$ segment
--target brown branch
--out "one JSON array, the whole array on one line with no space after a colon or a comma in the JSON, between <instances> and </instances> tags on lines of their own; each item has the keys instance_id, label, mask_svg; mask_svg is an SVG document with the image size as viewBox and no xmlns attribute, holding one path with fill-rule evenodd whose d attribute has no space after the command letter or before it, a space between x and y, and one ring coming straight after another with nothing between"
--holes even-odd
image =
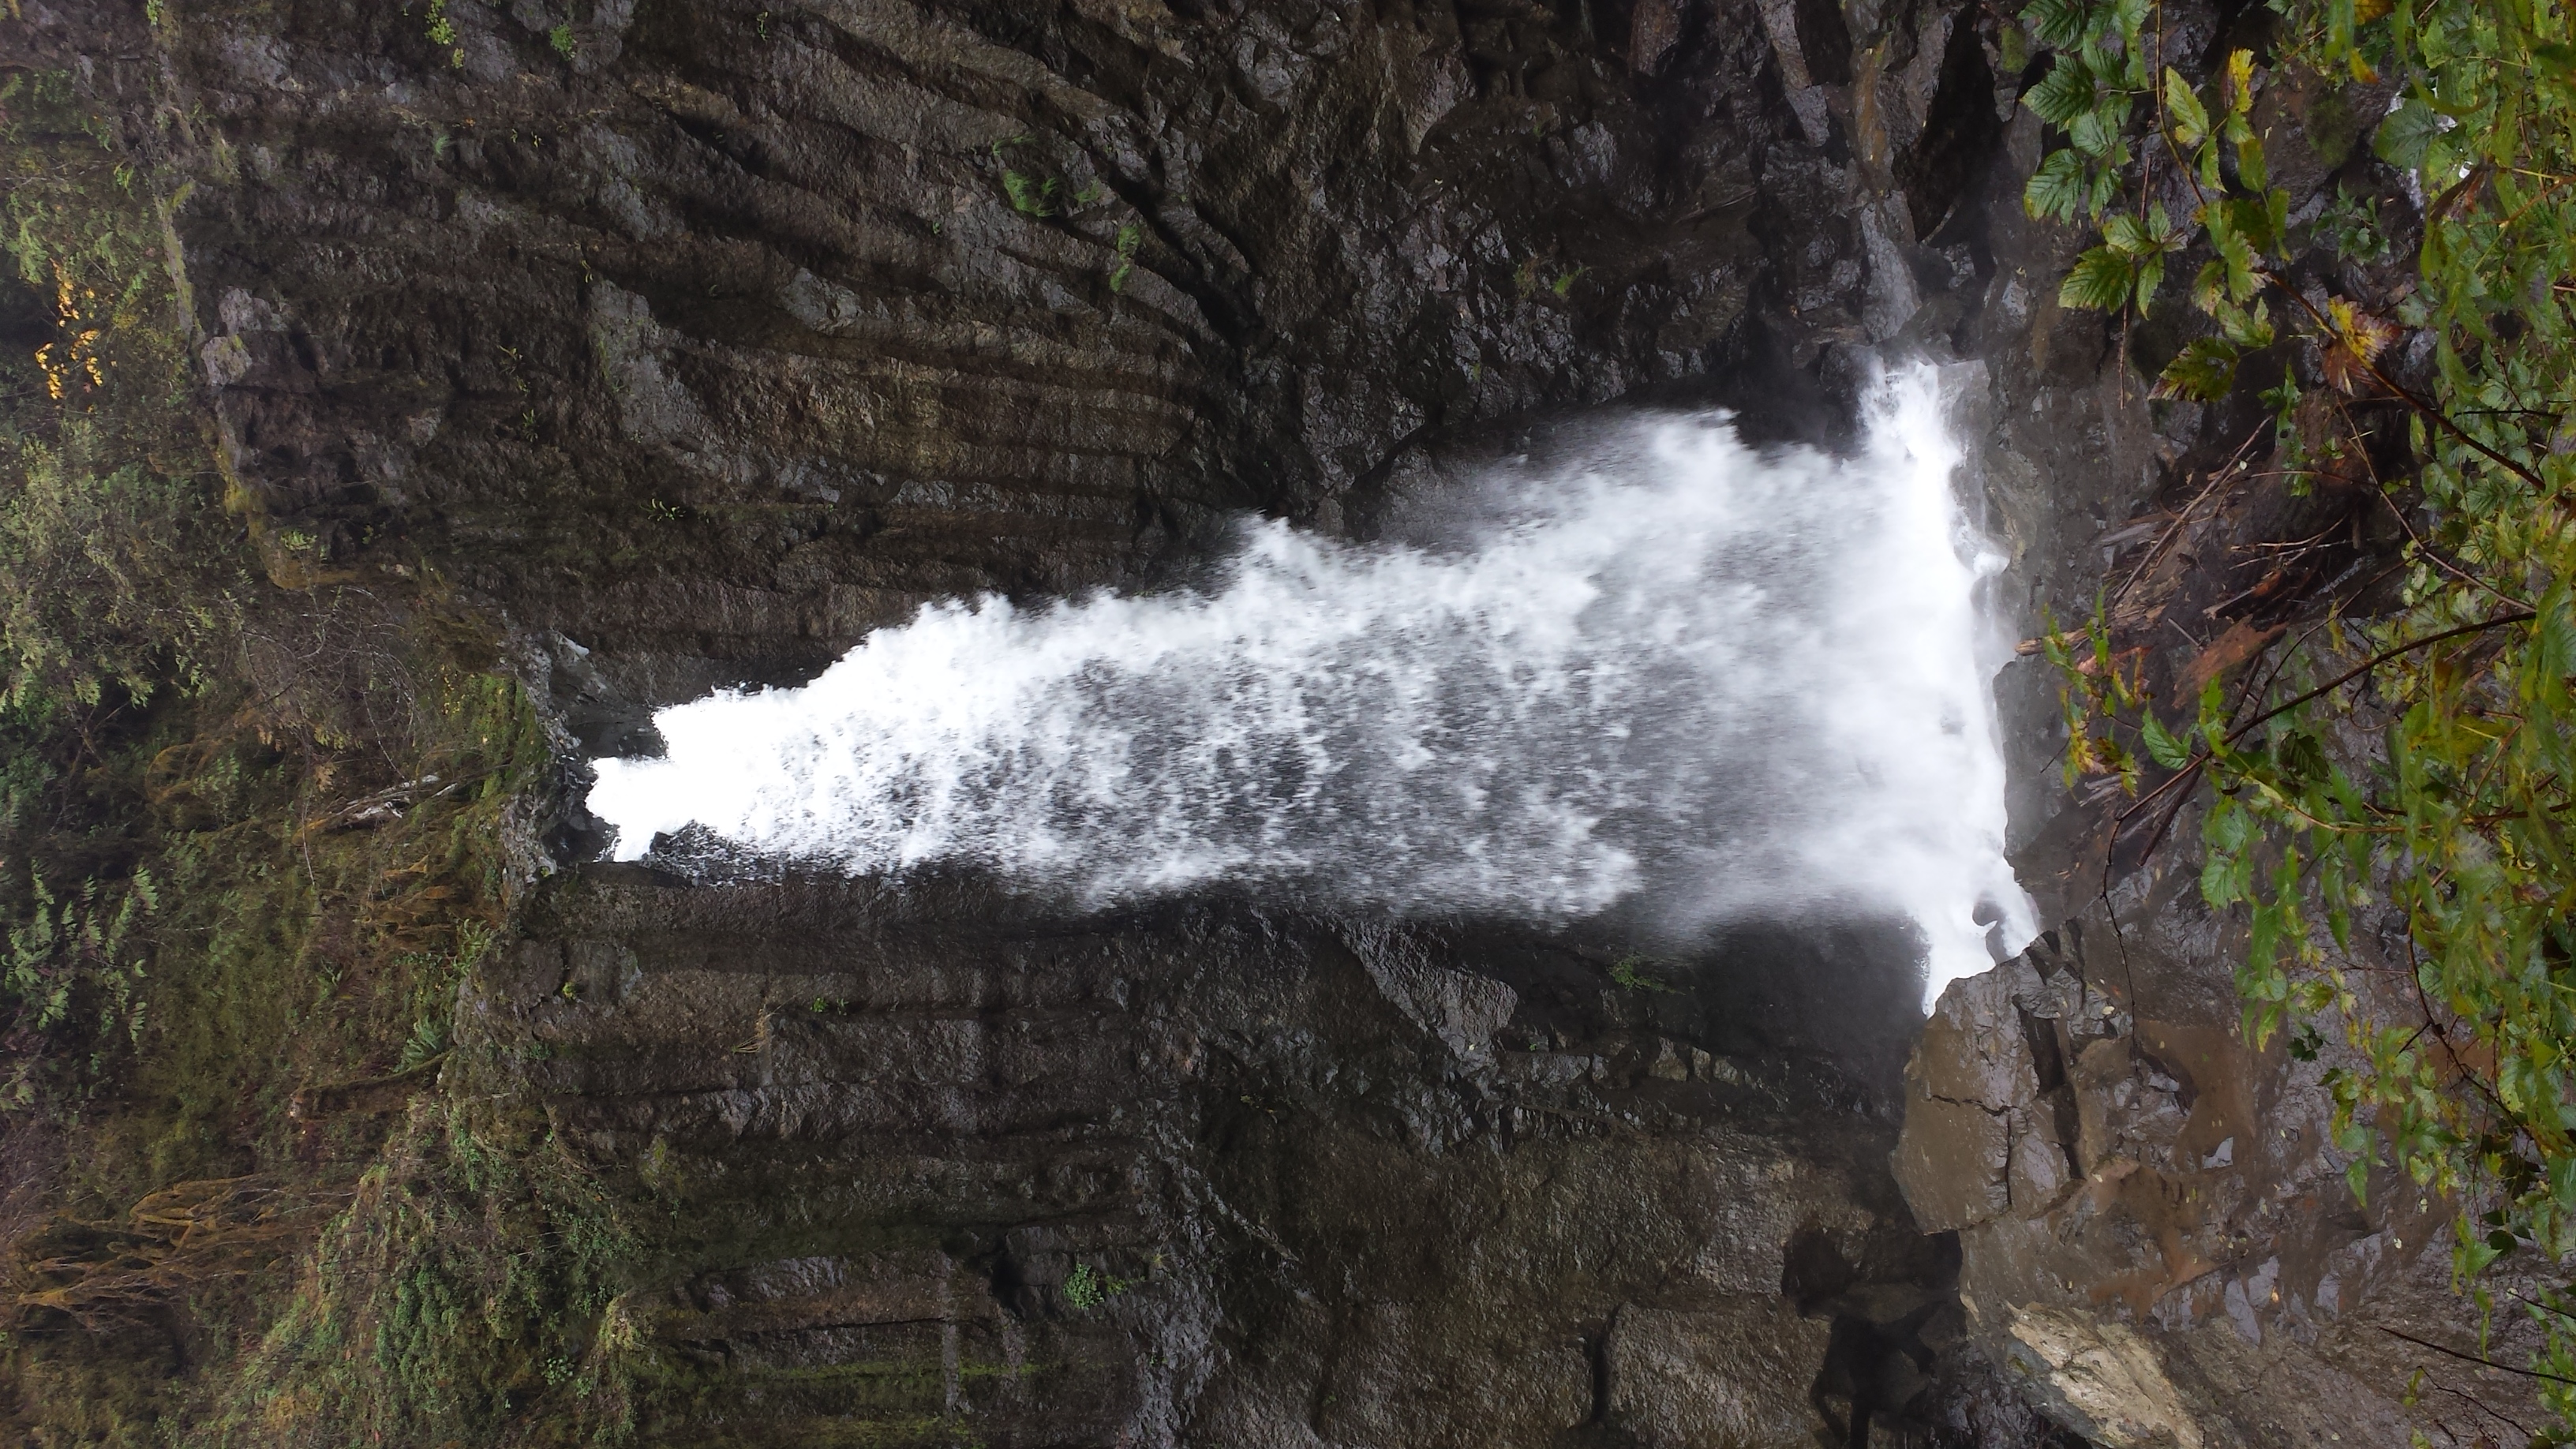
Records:
<instances>
[{"instance_id":1,"label":"brown branch","mask_svg":"<svg viewBox=\"0 0 2576 1449\"><path fill-rule=\"evenodd\" d=\"M2196 754L2173 775L2133 802L2113 822L2114 834L2124 827L2129 818L2150 805L2176 786L2199 772L2214 757L2206 752Z\"/></svg>"},{"instance_id":2,"label":"brown branch","mask_svg":"<svg viewBox=\"0 0 2576 1449\"><path fill-rule=\"evenodd\" d=\"M2454 435L2458 440L2538 488L2548 487L2538 474L2469 434L2452 416L2430 400L2390 378L2371 356L2351 347L2329 318L2284 276L2258 259L2256 274L2293 300L2325 334L2331 345L2345 345L2372 378L2395 396ZM2179 170L2204 211L2210 202L2170 134L2159 124L2158 133L2179 164ZM2483 162L2463 182L2444 194L2437 207L2448 205L2469 181L2482 179Z\"/></svg>"},{"instance_id":3,"label":"brown branch","mask_svg":"<svg viewBox=\"0 0 2576 1449\"><path fill-rule=\"evenodd\" d=\"M2256 727L2347 684L2392 659L2439 642L2508 625L2533 621L2538 616L2535 610L2520 610L2483 621L2438 632L2383 651L2326 683L2297 696L2235 728L2224 739L2230 745Z\"/></svg>"},{"instance_id":4,"label":"brown branch","mask_svg":"<svg viewBox=\"0 0 2576 1449\"><path fill-rule=\"evenodd\" d=\"M2457 1397L2528 1439L2532 1433L2529 1429L2485 1404L2474 1396L2445 1384L2431 1382L2428 1387ZM2457 1434L2452 1436L2457 1443Z\"/></svg>"},{"instance_id":5,"label":"brown branch","mask_svg":"<svg viewBox=\"0 0 2576 1449\"><path fill-rule=\"evenodd\" d=\"M2268 661L2263 677L2255 687L2247 692L2229 712L2231 719L2249 704L2259 706L2288 663L2320 632L2335 622L2340 613L2340 606L2330 604L2327 617L2314 624L2287 648ZM2389 570L2382 573L2363 586L2364 590L2378 582Z\"/></svg>"},{"instance_id":6,"label":"brown branch","mask_svg":"<svg viewBox=\"0 0 2576 1449\"><path fill-rule=\"evenodd\" d=\"M2534 470L2510 458L2467 432L2459 423L2433 401L2400 384L2379 367L2375 360L2353 347L2325 313L2279 274L2267 266L2260 273L2264 280L2291 298L2323 332L2332 345L2343 345L2377 383L2394 396L2446 430L2465 445L2545 492L2548 485Z\"/></svg>"},{"instance_id":7,"label":"brown branch","mask_svg":"<svg viewBox=\"0 0 2576 1449\"><path fill-rule=\"evenodd\" d=\"M2167 547L2173 543L2203 501L2240 466L2246 453L2260 437L2268 424L2260 424L2230 456L2229 460L2212 473L2208 482L2161 533L2146 555L2109 597L2111 604L2117 605L2162 557Z\"/></svg>"},{"instance_id":8,"label":"brown branch","mask_svg":"<svg viewBox=\"0 0 2576 1449\"><path fill-rule=\"evenodd\" d=\"M2347 684L2390 660L2426 646L2457 637L2536 618L2536 612L2522 611L2443 631L2383 651L2333 679L2233 728L2221 742L2231 745L2258 726ZM2172 776L2135 801L2113 820L2115 836L2131 817L2198 773L2214 759L2213 751L2199 751ZM2159 842L2164 830L2156 832Z\"/></svg>"},{"instance_id":9,"label":"brown branch","mask_svg":"<svg viewBox=\"0 0 2576 1449\"><path fill-rule=\"evenodd\" d=\"M2445 572L2508 605L2521 606L2523 601L2508 594L2450 560L2420 535L2392 496L2383 488L2380 495L2398 524L2420 555Z\"/></svg>"},{"instance_id":10,"label":"brown branch","mask_svg":"<svg viewBox=\"0 0 2576 1449\"><path fill-rule=\"evenodd\" d=\"M2522 1376L2576 1386L2576 1379L2537 1370L2516 1367L2425 1340L2381 1324L2375 1324L2382 1332L2427 1349L2468 1362Z\"/></svg>"}]
</instances>

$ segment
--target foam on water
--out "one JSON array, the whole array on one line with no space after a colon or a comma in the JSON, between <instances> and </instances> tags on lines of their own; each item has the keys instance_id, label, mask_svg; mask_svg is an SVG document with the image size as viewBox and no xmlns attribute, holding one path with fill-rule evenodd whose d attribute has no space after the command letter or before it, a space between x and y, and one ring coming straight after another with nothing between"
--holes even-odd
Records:
<instances>
[{"instance_id":1,"label":"foam on water","mask_svg":"<svg viewBox=\"0 0 2576 1449\"><path fill-rule=\"evenodd\" d=\"M1668 923L1851 909L1901 912L1922 931L1931 993L1991 962L1983 905L2008 950L2033 934L2029 905L2003 859L2004 778L1989 685L2003 656L1977 602L2001 559L1970 527L1951 485L1958 463L1933 371L1923 367L1884 385L1855 458L1749 450L1717 416L1635 424L1588 465L1546 479L1499 480L1482 519L1445 547L1341 544L1270 522L1244 524L1239 548L1207 589L1019 608L997 598L929 605L909 624L879 630L804 688L722 693L657 713L666 758L600 761L589 808L616 829L619 858L643 856L657 835L695 824L738 846L866 874L955 861L1094 904L1228 881L1399 916L1472 911L1559 922L1627 902Z\"/></svg>"}]
</instances>

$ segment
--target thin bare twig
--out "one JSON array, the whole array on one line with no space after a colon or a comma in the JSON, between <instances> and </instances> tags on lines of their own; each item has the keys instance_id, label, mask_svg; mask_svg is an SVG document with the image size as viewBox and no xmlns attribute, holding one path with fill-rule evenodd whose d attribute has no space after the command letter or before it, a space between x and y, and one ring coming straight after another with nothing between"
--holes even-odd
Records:
<instances>
[{"instance_id":1,"label":"thin bare twig","mask_svg":"<svg viewBox=\"0 0 2576 1449\"><path fill-rule=\"evenodd\" d=\"M2302 694L2238 726L2224 738L2230 745L2254 728L2338 688L2370 672L2380 665L2414 651L2450 639L2536 619L2537 611L2519 610L2498 617L2441 631L2383 651L2326 683Z\"/></svg>"},{"instance_id":2,"label":"thin bare twig","mask_svg":"<svg viewBox=\"0 0 2576 1449\"><path fill-rule=\"evenodd\" d=\"M2537 1370L2516 1367L2463 1351L2428 1341L2382 1324L2373 1326L2390 1335L2424 1348L2464 1361L2527 1377L2576 1386L2576 1379Z\"/></svg>"},{"instance_id":3,"label":"thin bare twig","mask_svg":"<svg viewBox=\"0 0 2576 1449\"><path fill-rule=\"evenodd\" d=\"M2235 474L2246 453L2261 436L2266 425L2258 425L2219 468L2212 473L2209 480L2160 535L2147 553L2110 596L2110 602L2116 606L2161 558L2165 550L2179 535L2201 503L2226 480Z\"/></svg>"}]
</instances>

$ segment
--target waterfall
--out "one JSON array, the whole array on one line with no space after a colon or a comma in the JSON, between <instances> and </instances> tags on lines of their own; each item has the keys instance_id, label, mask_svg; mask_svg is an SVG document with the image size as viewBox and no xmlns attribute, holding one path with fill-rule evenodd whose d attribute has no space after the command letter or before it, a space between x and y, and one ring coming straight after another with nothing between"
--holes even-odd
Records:
<instances>
[{"instance_id":1,"label":"waterfall","mask_svg":"<svg viewBox=\"0 0 2576 1449\"><path fill-rule=\"evenodd\" d=\"M742 849L870 874L961 862L1089 906L1229 882L1338 908L1412 916L1478 912L1557 923L1623 905L1669 925L1852 909L1899 913L1920 928L1930 987L1990 965L1989 922L2013 950L2035 930L2004 856L2004 779L1990 685L2004 654L1978 600L2002 558L1973 530L1952 486L1960 461L1933 368L1893 375L1868 404L1862 448L1853 457L1748 448L1720 414L1639 421L1612 431L1579 467L1501 470L1442 539L1355 545L1256 521L1203 588L1020 607L997 597L931 604L907 624L879 629L804 688L729 691L658 712L663 759L600 759L589 808L615 829L618 858L642 857L658 835L694 826Z\"/></svg>"}]
</instances>

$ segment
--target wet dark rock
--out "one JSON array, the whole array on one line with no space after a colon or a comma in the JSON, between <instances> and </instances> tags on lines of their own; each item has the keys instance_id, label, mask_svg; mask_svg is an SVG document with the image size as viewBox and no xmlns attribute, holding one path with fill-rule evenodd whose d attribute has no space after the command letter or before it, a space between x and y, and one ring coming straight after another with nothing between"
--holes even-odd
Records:
<instances>
[{"instance_id":1,"label":"wet dark rock","mask_svg":"<svg viewBox=\"0 0 2576 1449\"><path fill-rule=\"evenodd\" d=\"M1958 1231L1967 1336L2033 1408L2101 1445L2407 1445L2418 1432L2462 1441L2540 1424L2526 1380L2421 1346L2477 1343L2482 1320L2450 1287L2449 1203L2379 1168L2364 1207L2346 1188L2321 1072L2358 1062L2331 1040L2312 1063L2244 1042L2232 973L2243 929L2202 906L2197 886L2198 813L2134 812L2116 788L2064 789L2056 679L2044 661L2025 656L2000 677L2017 868L2053 927L2018 958L1947 989L1908 1067L1906 1124L1893 1167L1920 1222ZM2126 359L2098 316L2059 310L2053 297L2075 236L1989 200L1974 216L1993 266L1966 337L1987 375L1988 432L1979 460L1995 528L2013 555L2004 600L2024 640L2085 617L2106 579L2126 638L2154 630L2140 663L2157 699L2187 701L2326 600L2369 613L2399 529L2375 490L2328 479L2303 493L2278 480L2210 487L2211 474L2271 440L2271 419L2250 407L2149 402L2146 381L2179 341L2133 334ZM2368 151L2327 141L2294 166L2304 208L2335 186L2373 187ZM2300 261L2357 297L2381 296L2395 281L2314 255ZM2040 137L2026 112L2001 133L2014 172L2037 160ZM2521 1364L2529 1326L2497 1316L2489 1356ZM2402 937L2356 944L2365 968L2403 958ZM2169 10L2166 22L2193 45L2209 19ZM2364 993L2392 992L2404 973L2361 970Z\"/></svg>"},{"instance_id":2,"label":"wet dark rock","mask_svg":"<svg viewBox=\"0 0 2576 1449\"><path fill-rule=\"evenodd\" d=\"M1619 944L1461 923L1401 930L1225 899L1086 915L957 879L878 884L598 866L578 760L651 749L650 710L721 684L798 679L927 600L988 591L1030 598L1173 578L1243 509L1361 533L1475 458L1529 449L1594 407L1736 404L1755 438L1842 441L1877 357L1959 361L2014 620L2075 612L2256 419L2150 403L2106 321L2054 301L2078 235L2025 217L2016 190L2042 149L1988 10L1933 0L1277 0L850 0L811 6L609 0L552 43L553 11L449 0L453 46L432 45L419 11L347 0L194 5L159 30L115 6L27 1L11 58L78 68L140 149L195 179L172 217L230 478L285 578L433 579L505 622L561 736L567 770L544 839L559 867L470 990L448 1090L532 1096L657 1229L632 1271L634 1318L685 1379L640 1425L654 1442L1496 1446L2254 1444L2403 1443L2411 1368L2376 1324L2466 1341L2431 1238L2440 1209L2393 1188L2365 1215L2337 1196L2312 1071L2234 1040L2224 932L2159 865L2094 901L2099 819L2060 798L2053 684L2028 663L2004 678L2017 844L2057 936L1917 1018L1902 945L1870 923L1789 923L1701 944L1653 991L1614 981ZM2236 626L2270 628L2260 583L2216 562L2155 574L2186 671ZM2322 501L2263 495L2215 525L2214 543L2311 533ZM2321 143L2314 186L2370 158Z\"/></svg>"},{"instance_id":3,"label":"wet dark rock","mask_svg":"<svg viewBox=\"0 0 2576 1449\"><path fill-rule=\"evenodd\" d=\"M2353 1203L2330 1141L2318 1065L2247 1048L2230 1018L2153 997L2133 1015L2128 984L2204 968L2205 954L2175 955L2154 911L2123 901L2125 948L2098 907L1991 973L1952 985L1908 1068L1912 1099L1894 1167L1921 1221L1959 1230L1961 1295L1973 1340L2047 1417L2104 1445L2404 1444L2429 1419L2414 1372L2507 1418L2532 1416L2524 1386L2499 1372L2443 1361L2396 1336L2445 1337L2474 1329L2468 1310L2449 1290L2447 1205L2381 1172L2367 1213ZM2507 1362L2524 1349L2515 1326L2498 1320L2494 1356Z\"/></svg>"},{"instance_id":4,"label":"wet dark rock","mask_svg":"<svg viewBox=\"0 0 2576 1449\"><path fill-rule=\"evenodd\" d=\"M1184 1442L1551 1443L1794 1443L1823 1403L1928 1427L1935 1347L1956 1341L1955 1258L1911 1228L1881 1165L1893 1126L1833 1060L1774 1052L1724 1056L1676 1028L1696 1017L1774 1029L1722 959L1668 965L1669 990L1622 989L1597 948L1492 931L1368 928L1221 905L1068 920L969 880L907 888L808 879L710 889L622 867L565 877L469 1004L465 1029L493 1087L540 1094L559 1130L669 1211L649 1331L704 1361L713 1395L746 1394L769 1373L894 1359L915 1385L902 1403L804 1400L766 1431L788 1436L806 1416L930 1414L1001 1442L1108 1442L1164 1424ZM694 1416L651 1423L650 1435L687 1438Z\"/></svg>"}]
</instances>

